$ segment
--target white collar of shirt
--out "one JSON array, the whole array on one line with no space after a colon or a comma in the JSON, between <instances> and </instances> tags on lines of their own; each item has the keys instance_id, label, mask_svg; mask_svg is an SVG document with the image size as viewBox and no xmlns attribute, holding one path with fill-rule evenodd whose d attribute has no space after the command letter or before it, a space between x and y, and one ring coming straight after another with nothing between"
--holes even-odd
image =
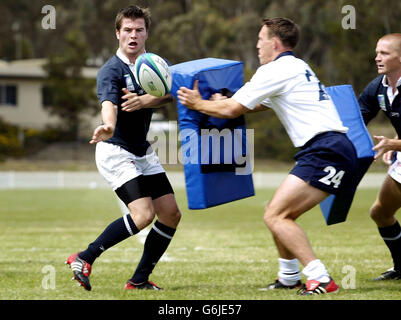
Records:
<instances>
[{"instance_id":1,"label":"white collar of shirt","mask_svg":"<svg viewBox=\"0 0 401 320\"><path fill-rule=\"evenodd\" d=\"M116 53L117 57L121 59L125 64L130 65L134 65L134 63L131 63L128 58L128 57L125 56L120 48L119 48Z\"/></svg>"},{"instance_id":2,"label":"white collar of shirt","mask_svg":"<svg viewBox=\"0 0 401 320\"><path fill-rule=\"evenodd\" d=\"M116 53L117 57L121 59L125 64L127 64L130 69L132 73L135 73L135 63L131 63L128 58L128 57L125 56L120 48L119 48Z\"/></svg>"},{"instance_id":3,"label":"white collar of shirt","mask_svg":"<svg viewBox=\"0 0 401 320\"><path fill-rule=\"evenodd\" d=\"M393 94L393 89L387 83L387 79L386 75L384 75L382 81L383 86L386 87L387 87L387 94L390 104L390 106L393 102L395 98L398 94L398 88ZM401 77L400 77L397 82L397 89L401 84Z\"/></svg>"}]
</instances>

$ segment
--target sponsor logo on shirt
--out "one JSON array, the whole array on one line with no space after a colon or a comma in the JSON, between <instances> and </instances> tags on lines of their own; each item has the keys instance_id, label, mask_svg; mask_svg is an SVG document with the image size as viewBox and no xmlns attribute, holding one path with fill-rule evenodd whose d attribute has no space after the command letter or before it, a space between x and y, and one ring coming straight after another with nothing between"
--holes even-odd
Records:
<instances>
[{"instance_id":1,"label":"sponsor logo on shirt","mask_svg":"<svg viewBox=\"0 0 401 320\"><path fill-rule=\"evenodd\" d=\"M377 98L378 98L379 105L382 110L387 111L386 107L385 98L383 94L379 94Z\"/></svg>"},{"instance_id":2,"label":"sponsor logo on shirt","mask_svg":"<svg viewBox=\"0 0 401 320\"><path fill-rule=\"evenodd\" d=\"M131 77L130 74L124 74L125 81L127 90L132 92L135 91L135 87Z\"/></svg>"}]
</instances>

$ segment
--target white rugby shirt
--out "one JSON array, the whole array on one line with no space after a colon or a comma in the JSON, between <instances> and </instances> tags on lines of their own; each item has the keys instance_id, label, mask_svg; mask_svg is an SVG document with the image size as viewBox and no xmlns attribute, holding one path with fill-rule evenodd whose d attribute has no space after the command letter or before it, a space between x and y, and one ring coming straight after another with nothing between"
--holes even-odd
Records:
<instances>
[{"instance_id":1,"label":"white rugby shirt","mask_svg":"<svg viewBox=\"0 0 401 320\"><path fill-rule=\"evenodd\" d=\"M231 97L246 108L252 109L260 103L273 109L282 123L295 147L301 147L308 141L319 133L330 131L347 132L348 128L343 125L335 106L325 89L310 67L302 60L295 57L292 52L285 52L280 55L273 61L259 67L249 82L248 82Z\"/></svg>"}]
</instances>

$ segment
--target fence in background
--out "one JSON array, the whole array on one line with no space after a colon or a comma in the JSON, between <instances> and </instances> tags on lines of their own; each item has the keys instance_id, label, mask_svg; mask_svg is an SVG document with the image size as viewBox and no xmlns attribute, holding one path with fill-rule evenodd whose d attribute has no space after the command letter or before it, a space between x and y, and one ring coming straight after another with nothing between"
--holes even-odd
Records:
<instances>
[{"instance_id":1,"label":"fence in background","mask_svg":"<svg viewBox=\"0 0 401 320\"><path fill-rule=\"evenodd\" d=\"M75 172L59 171L57 172L51 171L31 172L3 171L0 174L0 189L31 189L76 188L87 188L91 189L100 188L109 188L108 184L98 172ZM255 188L274 188L278 186L288 174L284 172L280 173L253 172L253 180ZM386 173L369 173L362 179L359 188L378 188L384 179ZM185 180L183 172L166 172L174 188L185 188Z\"/></svg>"}]
</instances>

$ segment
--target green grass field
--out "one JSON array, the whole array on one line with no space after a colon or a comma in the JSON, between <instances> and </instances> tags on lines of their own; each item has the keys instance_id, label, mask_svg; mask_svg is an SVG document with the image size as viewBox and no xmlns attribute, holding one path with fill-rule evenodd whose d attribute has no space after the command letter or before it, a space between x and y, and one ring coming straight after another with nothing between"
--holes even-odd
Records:
<instances>
[{"instance_id":1,"label":"green grass field","mask_svg":"<svg viewBox=\"0 0 401 320\"><path fill-rule=\"evenodd\" d=\"M61 189L57 190L0 190L0 300L76 300L80 299L113 300L303 300L399 300L401 296L401 281L377 282L370 280L391 266L391 258L373 223L369 217L369 208L376 195L377 189L358 190L347 222L327 227L318 207L307 213L297 221L306 232L318 257L322 260L341 289L339 293L325 296L307 297L297 296L295 291L263 291L257 290L276 278L277 272L277 253L270 234L262 221L265 202L272 196L273 190L257 190L256 196L250 198L202 211L191 211L187 209L185 190L177 190L176 194L183 216L177 233L167 252L167 257L157 265L151 279L165 289L159 292L139 291L127 291L123 289L126 280L130 278L140 258L143 246L138 237L132 237L105 252L94 264L91 279L93 289L90 293L77 286L76 281L70 281L73 272L63 263L69 255L84 248L112 221L122 214L113 193L109 190L75 190Z\"/></svg>"}]
</instances>

